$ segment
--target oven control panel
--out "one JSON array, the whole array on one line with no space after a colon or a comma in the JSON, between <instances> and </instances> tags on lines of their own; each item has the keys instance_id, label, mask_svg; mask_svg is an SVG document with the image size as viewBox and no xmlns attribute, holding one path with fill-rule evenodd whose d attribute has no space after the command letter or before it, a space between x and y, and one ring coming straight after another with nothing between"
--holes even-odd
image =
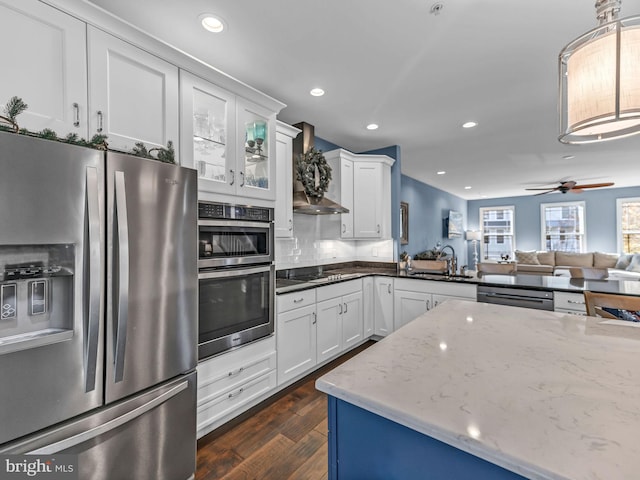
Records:
<instances>
[{"instance_id":1,"label":"oven control panel","mask_svg":"<svg viewBox=\"0 0 640 480\"><path fill-rule=\"evenodd\" d=\"M242 206L229 204L210 202L198 202L198 215L200 219L228 219L241 220L269 222L273 220L273 209L265 207Z\"/></svg>"}]
</instances>

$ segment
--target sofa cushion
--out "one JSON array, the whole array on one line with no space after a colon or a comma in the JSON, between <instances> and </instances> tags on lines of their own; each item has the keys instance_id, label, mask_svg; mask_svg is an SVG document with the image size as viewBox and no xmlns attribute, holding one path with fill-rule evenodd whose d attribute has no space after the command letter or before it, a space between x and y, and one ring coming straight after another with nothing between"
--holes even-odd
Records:
<instances>
[{"instance_id":1,"label":"sofa cushion","mask_svg":"<svg viewBox=\"0 0 640 480\"><path fill-rule=\"evenodd\" d=\"M555 257L556 265L559 266L593 267L593 253L579 253L561 252L557 251Z\"/></svg>"},{"instance_id":2,"label":"sofa cushion","mask_svg":"<svg viewBox=\"0 0 640 480\"><path fill-rule=\"evenodd\" d=\"M636 272L640 272L640 254L633 254L631 261L629 265L626 269L627 271Z\"/></svg>"},{"instance_id":3,"label":"sofa cushion","mask_svg":"<svg viewBox=\"0 0 640 480\"><path fill-rule=\"evenodd\" d=\"M555 252L553 251L538 251L537 254L538 262L542 265L555 265Z\"/></svg>"},{"instance_id":4,"label":"sofa cushion","mask_svg":"<svg viewBox=\"0 0 640 480\"><path fill-rule=\"evenodd\" d=\"M515 253L516 258L516 262L519 264L535 265L539 265L538 257L536 251L522 251L516 250Z\"/></svg>"},{"instance_id":5,"label":"sofa cushion","mask_svg":"<svg viewBox=\"0 0 640 480\"><path fill-rule=\"evenodd\" d=\"M619 257L617 254L604 253L600 252L594 252L593 257L593 268L613 268L615 267Z\"/></svg>"},{"instance_id":6,"label":"sofa cushion","mask_svg":"<svg viewBox=\"0 0 640 480\"><path fill-rule=\"evenodd\" d=\"M629 265L634 255L630 254L621 254L614 268L621 270L625 270Z\"/></svg>"},{"instance_id":7,"label":"sofa cushion","mask_svg":"<svg viewBox=\"0 0 640 480\"><path fill-rule=\"evenodd\" d=\"M538 275L553 274L554 270L554 266L550 265L537 265L523 264L517 263L517 273L538 274Z\"/></svg>"}]
</instances>

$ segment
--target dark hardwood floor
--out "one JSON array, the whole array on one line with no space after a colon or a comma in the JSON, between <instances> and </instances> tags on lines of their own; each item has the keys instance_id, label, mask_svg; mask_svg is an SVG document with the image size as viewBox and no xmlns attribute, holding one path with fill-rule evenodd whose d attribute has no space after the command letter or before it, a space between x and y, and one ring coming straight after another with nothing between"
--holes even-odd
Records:
<instances>
[{"instance_id":1,"label":"dark hardwood floor","mask_svg":"<svg viewBox=\"0 0 640 480\"><path fill-rule=\"evenodd\" d=\"M375 342L371 341L337 359L284 390L272 398L255 407L228 424L221 427L198 441L196 480L240 479L244 480L275 479L323 480L328 478L327 435L327 400L325 394L316 390L314 385L317 378Z\"/></svg>"}]
</instances>

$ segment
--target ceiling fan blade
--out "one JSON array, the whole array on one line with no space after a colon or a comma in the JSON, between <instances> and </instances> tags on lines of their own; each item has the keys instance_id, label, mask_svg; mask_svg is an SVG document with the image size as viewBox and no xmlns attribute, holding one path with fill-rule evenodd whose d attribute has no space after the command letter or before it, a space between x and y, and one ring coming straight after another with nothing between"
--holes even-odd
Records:
<instances>
[{"instance_id":1,"label":"ceiling fan blade","mask_svg":"<svg viewBox=\"0 0 640 480\"><path fill-rule=\"evenodd\" d=\"M558 189L557 187L555 188L527 188L524 190L533 190L531 191L538 190L542 190L553 191Z\"/></svg>"},{"instance_id":2,"label":"ceiling fan blade","mask_svg":"<svg viewBox=\"0 0 640 480\"><path fill-rule=\"evenodd\" d=\"M552 193L557 191L557 189L552 189L554 190L550 190L535 194L533 195L536 196L543 195L545 194Z\"/></svg>"},{"instance_id":3,"label":"ceiling fan blade","mask_svg":"<svg viewBox=\"0 0 640 480\"><path fill-rule=\"evenodd\" d=\"M575 188L575 187L571 189L570 188L569 192L572 193L578 194L583 192L584 191L580 188Z\"/></svg>"},{"instance_id":4,"label":"ceiling fan blade","mask_svg":"<svg viewBox=\"0 0 640 480\"><path fill-rule=\"evenodd\" d=\"M582 189L589 188L598 188L603 187L612 186L615 184L612 182L607 182L603 183L587 184L580 185L576 185L572 188Z\"/></svg>"}]
</instances>

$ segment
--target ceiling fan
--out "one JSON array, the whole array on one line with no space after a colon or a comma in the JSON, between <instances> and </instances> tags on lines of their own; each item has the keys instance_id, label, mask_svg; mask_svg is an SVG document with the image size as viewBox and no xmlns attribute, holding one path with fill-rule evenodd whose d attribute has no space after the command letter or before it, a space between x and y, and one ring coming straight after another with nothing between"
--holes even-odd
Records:
<instances>
[{"instance_id":1,"label":"ceiling fan","mask_svg":"<svg viewBox=\"0 0 640 480\"><path fill-rule=\"evenodd\" d=\"M612 186L615 184L611 182L588 184L584 184L580 185L573 181L561 181L557 187L535 188L528 188L525 190L545 190L542 192L534 195L541 195L549 193L558 192L565 194L568 192L577 193L581 193L585 189L597 188L604 187Z\"/></svg>"}]
</instances>

